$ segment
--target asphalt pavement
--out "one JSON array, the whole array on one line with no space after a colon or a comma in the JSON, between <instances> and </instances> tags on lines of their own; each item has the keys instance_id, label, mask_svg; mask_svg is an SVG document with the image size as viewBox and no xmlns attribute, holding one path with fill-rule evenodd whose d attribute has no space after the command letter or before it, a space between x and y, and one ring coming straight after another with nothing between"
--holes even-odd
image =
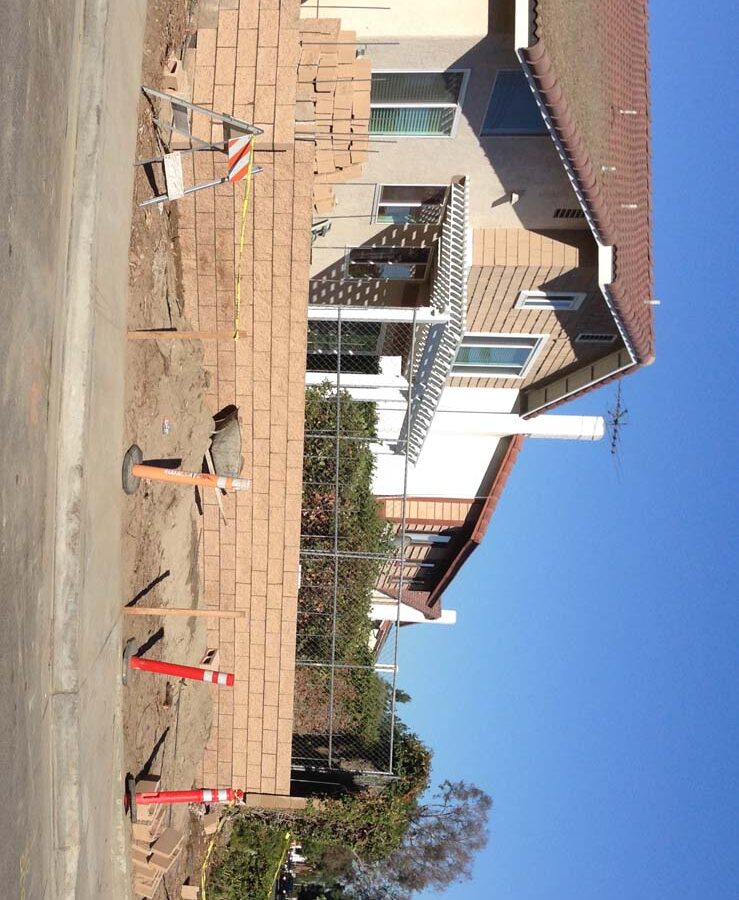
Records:
<instances>
[{"instance_id":1,"label":"asphalt pavement","mask_svg":"<svg viewBox=\"0 0 739 900\"><path fill-rule=\"evenodd\" d=\"M0 401L2 436L0 443L0 571L3 580L0 613L0 795L4 798L4 839L0 844L0 880L6 897L43 897L50 885L50 868L37 862L50 859L50 658L52 534L48 527L53 496L48 463L53 458L57 424L51 409L53 339L57 312L63 306L68 227L67 210L72 171L68 133L68 94L75 57L76 2L50 4L40 1L5 3L0 34L0 266L2 315Z\"/></svg>"},{"instance_id":2,"label":"asphalt pavement","mask_svg":"<svg viewBox=\"0 0 739 900\"><path fill-rule=\"evenodd\" d=\"M0 894L30 900L47 897L127 897L123 819L120 813L119 610L120 603L119 510L127 261L133 158L145 0L5 0L0 30L0 302L3 314L0 335L0 572L3 592L0 607L0 790L4 839L0 843Z\"/></svg>"}]
</instances>

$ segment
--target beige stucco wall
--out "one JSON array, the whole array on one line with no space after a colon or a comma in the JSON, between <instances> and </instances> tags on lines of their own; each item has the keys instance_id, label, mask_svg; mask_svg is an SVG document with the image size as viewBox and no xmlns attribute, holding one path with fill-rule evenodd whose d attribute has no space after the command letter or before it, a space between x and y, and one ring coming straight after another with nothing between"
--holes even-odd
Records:
<instances>
[{"instance_id":1,"label":"beige stucco wall","mask_svg":"<svg viewBox=\"0 0 739 900\"><path fill-rule=\"evenodd\" d=\"M509 39L494 35L481 38L399 38L398 45L371 47L373 71L466 69L469 74L453 138L379 138L373 144L360 181L336 185L337 205L333 212L331 232L314 243L311 275L326 272L344 255L344 247L373 243L381 232L388 232L388 226L372 224L371 218L378 184L448 184L455 175L468 175L470 187L470 226L487 227L552 229L563 223L571 228L573 223L552 219L555 208L578 206L551 139L546 135L531 137L480 137L479 133L497 71L519 67ZM521 195L515 206L507 200L511 190ZM388 235L383 233L382 242L391 243Z\"/></svg>"},{"instance_id":2,"label":"beige stucco wall","mask_svg":"<svg viewBox=\"0 0 739 900\"><path fill-rule=\"evenodd\" d=\"M326 16L336 11L341 16L343 28L356 31L359 38L374 38L391 33L398 35L422 35L426 37L460 36L484 36L488 27L488 0L457 0L451 3L446 0L342 0L342 7L340 11L325 8L322 12L320 0L308 0L301 8L301 19L315 18L318 6L319 15Z\"/></svg>"}]
</instances>

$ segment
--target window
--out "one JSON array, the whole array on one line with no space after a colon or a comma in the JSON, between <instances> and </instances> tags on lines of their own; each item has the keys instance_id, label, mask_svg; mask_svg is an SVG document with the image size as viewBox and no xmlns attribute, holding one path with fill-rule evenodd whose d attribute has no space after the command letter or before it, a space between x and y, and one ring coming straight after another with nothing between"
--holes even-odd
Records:
<instances>
[{"instance_id":1,"label":"window","mask_svg":"<svg viewBox=\"0 0 739 900\"><path fill-rule=\"evenodd\" d=\"M582 332L577 335L575 339L577 343L613 343L616 339L616 334L598 333L588 333Z\"/></svg>"},{"instance_id":2,"label":"window","mask_svg":"<svg viewBox=\"0 0 739 900\"><path fill-rule=\"evenodd\" d=\"M586 293L576 292L546 292L534 290L525 290L520 292L515 305L516 309L527 309L561 311L571 311L579 308L586 297Z\"/></svg>"},{"instance_id":3,"label":"window","mask_svg":"<svg viewBox=\"0 0 739 900\"><path fill-rule=\"evenodd\" d=\"M350 249L346 261L346 274L350 279L367 279L424 281L427 277L430 259L431 249L420 247L362 247Z\"/></svg>"},{"instance_id":4,"label":"window","mask_svg":"<svg viewBox=\"0 0 739 900\"><path fill-rule=\"evenodd\" d=\"M450 540L450 536L432 532L406 532L406 537L413 543L448 543Z\"/></svg>"},{"instance_id":5,"label":"window","mask_svg":"<svg viewBox=\"0 0 739 900\"><path fill-rule=\"evenodd\" d=\"M445 544L450 542L450 535L445 535L433 532L417 532L407 531L405 534L406 543L419 544ZM399 533L394 539L395 543L399 545L403 542Z\"/></svg>"},{"instance_id":6,"label":"window","mask_svg":"<svg viewBox=\"0 0 739 900\"><path fill-rule=\"evenodd\" d=\"M459 107L461 103L467 73L463 71L447 71L443 72L373 72L371 78L371 108L369 128L371 133L407 136L452 136Z\"/></svg>"},{"instance_id":7,"label":"window","mask_svg":"<svg viewBox=\"0 0 739 900\"><path fill-rule=\"evenodd\" d=\"M320 372L335 373L340 366L342 372L364 374L378 374L380 353L384 336L385 326L381 323L349 321L341 322L341 355L338 354L339 343L338 324L334 321L318 321L310 320L308 329L306 369L310 372Z\"/></svg>"},{"instance_id":8,"label":"window","mask_svg":"<svg viewBox=\"0 0 739 900\"><path fill-rule=\"evenodd\" d=\"M545 123L524 73L519 70L501 70L497 74L480 133L484 136L530 135L541 135L547 132Z\"/></svg>"},{"instance_id":9,"label":"window","mask_svg":"<svg viewBox=\"0 0 739 900\"><path fill-rule=\"evenodd\" d=\"M447 189L445 185L380 185L378 188L376 209L374 219L378 223L410 224L415 223L438 224L446 197Z\"/></svg>"},{"instance_id":10,"label":"window","mask_svg":"<svg viewBox=\"0 0 739 900\"><path fill-rule=\"evenodd\" d=\"M523 377L543 344L544 336L522 335L499 335L471 334L464 337L458 350L452 371L454 375L482 376L508 378L516 378Z\"/></svg>"}]
</instances>

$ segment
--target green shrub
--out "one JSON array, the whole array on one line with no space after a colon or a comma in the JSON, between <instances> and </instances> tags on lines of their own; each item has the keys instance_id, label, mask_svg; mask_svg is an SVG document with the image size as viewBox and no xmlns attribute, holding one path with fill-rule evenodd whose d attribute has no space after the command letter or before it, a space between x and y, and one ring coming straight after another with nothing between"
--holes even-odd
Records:
<instances>
[{"instance_id":1,"label":"green shrub","mask_svg":"<svg viewBox=\"0 0 739 900\"><path fill-rule=\"evenodd\" d=\"M236 819L228 844L218 850L208 877L208 900L267 900L277 870L282 859L285 847L285 830L247 817Z\"/></svg>"},{"instance_id":2,"label":"green shrub","mask_svg":"<svg viewBox=\"0 0 739 900\"><path fill-rule=\"evenodd\" d=\"M306 389L306 422L301 529L303 550L333 551L335 531L339 531L339 551L383 555L391 551L388 523L380 516L372 489L374 462L369 439L376 436L377 417L374 404L354 401L344 390L338 396L328 383ZM374 661L369 645L372 624L369 617L372 594L380 575L381 560L361 558L341 558L336 569L333 557L303 555L298 607L297 662L340 663L368 667L364 670L351 669L337 670L334 682L334 730L355 734L364 744L377 742L387 694L385 683L371 669ZM324 732L330 689L327 669L304 676L303 704L309 703L298 712L296 731L302 734ZM337 464L337 415L339 420L339 436L360 440L339 440L339 456Z\"/></svg>"}]
</instances>

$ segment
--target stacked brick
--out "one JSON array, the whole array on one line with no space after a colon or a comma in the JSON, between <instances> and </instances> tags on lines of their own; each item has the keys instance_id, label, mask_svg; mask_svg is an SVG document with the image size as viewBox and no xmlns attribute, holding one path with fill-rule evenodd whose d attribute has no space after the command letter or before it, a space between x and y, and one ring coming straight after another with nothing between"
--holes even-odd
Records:
<instances>
[{"instance_id":1,"label":"stacked brick","mask_svg":"<svg viewBox=\"0 0 739 900\"><path fill-rule=\"evenodd\" d=\"M140 897L153 898L166 875L175 863L183 847L183 835L173 828L165 828L164 821L166 814L166 806L153 804L137 808L137 820L132 827L131 858L134 880L134 892ZM159 790L159 779L141 779L137 785L137 790L152 792Z\"/></svg>"},{"instance_id":2,"label":"stacked brick","mask_svg":"<svg viewBox=\"0 0 739 900\"><path fill-rule=\"evenodd\" d=\"M335 207L335 197L332 184L351 180L360 176L368 153L371 75L371 63L367 57L357 55L356 32L341 31L339 19L311 19L302 21L300 30L301 46L299 61L296 115L299 130L307 134L316 134L313 201L316 214L326 215Z\"/></svg>"},{"instance_id":3,"label":"stacked brick","mask_svg":"<svg viewBox=\"0 0 739 900\"><path fill-rule=\"evenodd\" d=\"M209 375L208 401L213 413L231 403L239 408L245 476L252 478L252 491L225 497L225 522L221 520L213 492L206 492L200 548L201 606L243 613L240 618L211 620L207 646L219 649L220 664L237 676L234 690L213 690L214 724L204 752L201 783L221 787L235 786L269 795L289 793L292 733L303 442L304 393L313 162L313 144L294 141L299 38L299 0L214 0L200 5L194 59L184 58L193 87L193 102L260 126L265 132L257 139L255 159L264 170L253 178L253 192L247 216L243 257L239 341L203 339L206 370ZM245 186L225 184L177 202L178 226L185 312L195 329L232 333L235 319L235 283ZM201 181L225 174L224 155L200 152L189 157L190 175ZM193 133L202 138L211 125L194 115ZM219 127L212 126L212 138L219 138Z\"/></svg>"},{"instance_id":4,"label":"stacked brick","mask_svg":"<svg viewBox=\"0 0 739 900\"><path fill-rule=\"evenodd\" d=\"M400 498L387 498L379 501L380 514L389 522L396 523L405 520L406 524L424 526L429 525L458 526L464 523L473 504L473 500L464 499L430 498L420 498L408 497L405 502Z\"/></svg>"}]
</instances>

